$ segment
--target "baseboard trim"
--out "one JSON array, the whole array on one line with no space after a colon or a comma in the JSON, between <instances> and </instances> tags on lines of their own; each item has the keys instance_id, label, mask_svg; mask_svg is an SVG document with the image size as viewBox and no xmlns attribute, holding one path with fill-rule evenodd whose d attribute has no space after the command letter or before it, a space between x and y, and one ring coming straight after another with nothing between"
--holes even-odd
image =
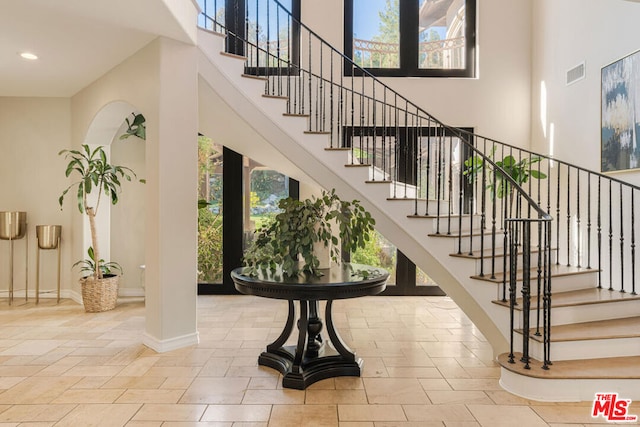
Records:
<instances>
[{"instance_id":1,"label":"baseboard trim","mask_svg":"<svg viewBox=\"0 0 640 427\"><path fill-rule=\"evenodd\" d=\"M155 351L159 353L162 353L198 344L199 342L199 335L198 331L193 333L165 340L159 340L145 332L143 338L143 344Z\"/></svg>"}]
</instances>

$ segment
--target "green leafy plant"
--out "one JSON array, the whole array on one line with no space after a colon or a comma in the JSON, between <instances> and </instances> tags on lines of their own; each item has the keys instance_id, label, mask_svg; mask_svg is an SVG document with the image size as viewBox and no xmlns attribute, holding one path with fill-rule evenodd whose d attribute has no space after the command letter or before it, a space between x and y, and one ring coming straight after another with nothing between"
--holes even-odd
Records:
<instances>
[{"instance_id":1,"label":"green leafy plant","mask_svg":"<svg viewBox=\"0 0 640 427\"><path fill-rule=\"evenodd\" d=\"M93 248L94 247L89 247L87 252L89 258L76 262L72 267L80 266L80 271L88 273L88 275L93 275L96 270L95 254ZM100 259L98 264L103 276L113 275L113 271L119 271L122 275L122 267L118 263L114 262L107 262L106 263L104 259Z\"/></svg>"},{"instance_id":2,"label":"green leafy plant","mask_svg":"<svg viewBox=\"0 0 640 427\"><path fill-rule=\"evenodd\" d=\"M319 242L330 248L331 259L335 262L339 262L340 250L339 246L340 240L343 250L353 251L358 248L364 248L374 230L375 220L358 200L342 201L336 194L334 189L311 199L299 200L288 198L280 200L279 207L282 211L256 232L256 236L245 253L244 262L248 274L255 275L260 271L275 271L279 268L285 276L293 276L303 273L319 276L323 273L319 268L320 262L314 252L314 243Z\"/></svg>"},{"instance_id":3,"label":"green leafy plant","mask_svg":"<svg viewBox=\"0 0 640 427\"><path fill-rule=\"evenodd\" d=\"M492 197L504 198L508 196L512 202L514 188L511 181L507 177L511 177L516 184L520 186L528 182L529 178L540 179L544 179L548 176L537 169L533 168L534 165L542 160L539 156L529 157L525 157L518 161L513 155L509 154L498 160L493 163L501 169L488 168L486 180L488 182L487 187L491 192ZM467 178L470 183L475 181L479 174L481 177L484 167L488 166L483 158L479 156L474 156L464 160L464 165L465 169L463 173ZM487 157L493 161L496 149L495 145ZM495 174L495 189L494 186L494 180L491 173Z\"/></svg>"},{"instance_id":4,"label":"green leafy plant","mask_svg":"<svg viewBox=\"0 0 640 427\"><path fill-rule=\"evenodd\" d=\"M223 253L222 246L222 215L212 213L207 204L198 210L198 280L201 282L218 282L222 280L222 257Z\"/></svg>"},{"instance_id":5,"label":"green leafy plant","mask_svg":"<svg viewBox=\"0 0 640 427\"><path fill-rule=\"evenodd\" d=\"M100 257L96 228L95 219L103 196L108 197L114 206L119 201L118 195L121 190L121 179L131 181L132 177L137 178L135 174L131 169L124 166L112 165L108 162L106 153L101 145L93 150L85 143L80 150L61 150L58 155L64 155L69 160L65 173L66 178L72 176L79 178L65 189L57 201L62 209L65 196L71 189L76 188L77 206L80 212L87 215L89 219L92 245L93 258L85 261L83 267L93 266L93 275L96 280L103 277L102 259ZM94 191L98 194L94 202L90 202L88 196ZM139 181L144 183L144 179ZM84 271L89 271L85 267Z\"/></svg>"},{"instance_id":6,"label":"green leafy plant","mask_svg":"<svg viewBox=\"0 0 640 427\"><path fill-rule=\"evenodd\" d=\"M130 121L129 118L125 118L125 122L127 123L127 128L124 134L120 135L119 139L121 140L134 136L141 138L142 140L146 140L146 121L145 117L141 114L132 113L133 118Z\"/></svg>"}]
</instances>

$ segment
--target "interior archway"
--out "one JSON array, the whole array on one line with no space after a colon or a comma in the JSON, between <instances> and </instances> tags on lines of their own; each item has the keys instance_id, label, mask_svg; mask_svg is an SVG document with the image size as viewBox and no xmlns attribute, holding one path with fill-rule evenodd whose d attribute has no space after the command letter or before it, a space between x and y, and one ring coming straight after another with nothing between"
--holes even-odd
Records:
<instances>
[{"instance_id":1,"label":"interior archway","mask_svg":"<svg viewBox=\"0 0 640 427\"><path fill-rule=\"evenodd\" d=\"M138 182L123 181L118 203L114 206L107 200L103 200L96 218L98 236L102 258L107 261L114 261L121 265L123 273L120 282L119 296L144 296L145 232L145 187ZM131 122L135 114L139 113L135 106L123 101L116 101L106 105L96 114L87 131L85 142L92 148L103 146L112 164L125 166L133 170L139 179L145 178L145 141L138 137L120 138L126 134L127 120ZM88 222L85 217L83 228L83 257L91 243Z\"/></svg>"}]
</instances>

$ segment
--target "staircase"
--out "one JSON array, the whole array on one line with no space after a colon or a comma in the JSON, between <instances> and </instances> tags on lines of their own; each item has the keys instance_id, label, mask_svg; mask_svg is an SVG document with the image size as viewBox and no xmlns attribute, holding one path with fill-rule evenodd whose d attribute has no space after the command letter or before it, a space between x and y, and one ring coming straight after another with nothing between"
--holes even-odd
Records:
<instances>
[{"instance_id":1,"label":"staircase","mask_svg":"<svg viewBox=\"0 0 640 427\"><path fill-rule=\"evenodd\" d=\"M623 398L640 399L640 302L635 287L636 268L634 197L638 188L612 178L445 125L362 70L273 3L272 7L287 18L289 27L299 29L299 43L268 43L241 39L207 16L209 29L199 29L200 121L215 130L216 141L280 170L277 159L286 158L324 188L335 188L342 197L360 199L376 218L377 229L431 277L461 307L491 344L502 368L501 383L506 390L527 398L552 401L593 400L595 392L617 391ZM514 163L528 164L528 179L521 183L510 173ZM239 55L225 51L240 46ZM473 175L469 167L480 164ZM266 146L271 153L262 158Z\"/></svg>"}]
</instances>

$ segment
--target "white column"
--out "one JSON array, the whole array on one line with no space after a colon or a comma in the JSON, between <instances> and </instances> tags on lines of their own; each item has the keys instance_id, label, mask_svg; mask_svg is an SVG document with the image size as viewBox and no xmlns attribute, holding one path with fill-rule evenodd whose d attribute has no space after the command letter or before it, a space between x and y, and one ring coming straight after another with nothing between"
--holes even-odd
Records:
<instances>
[{"instance_id":1,"label":"white column","mask_svg":"<svg viewBox=\"0 0 640 427\"><path fill-rule=\"evenodd\" d=\"M198 343L196 311L197 293L197 137L198 128L197 47L166 39L160 39L158 43L159 55L159 80L157 117L147 117L147 135L146 158L147 168L146 281L146 330L144 344L160 353Z\"/></svg>"}]
</instances>

